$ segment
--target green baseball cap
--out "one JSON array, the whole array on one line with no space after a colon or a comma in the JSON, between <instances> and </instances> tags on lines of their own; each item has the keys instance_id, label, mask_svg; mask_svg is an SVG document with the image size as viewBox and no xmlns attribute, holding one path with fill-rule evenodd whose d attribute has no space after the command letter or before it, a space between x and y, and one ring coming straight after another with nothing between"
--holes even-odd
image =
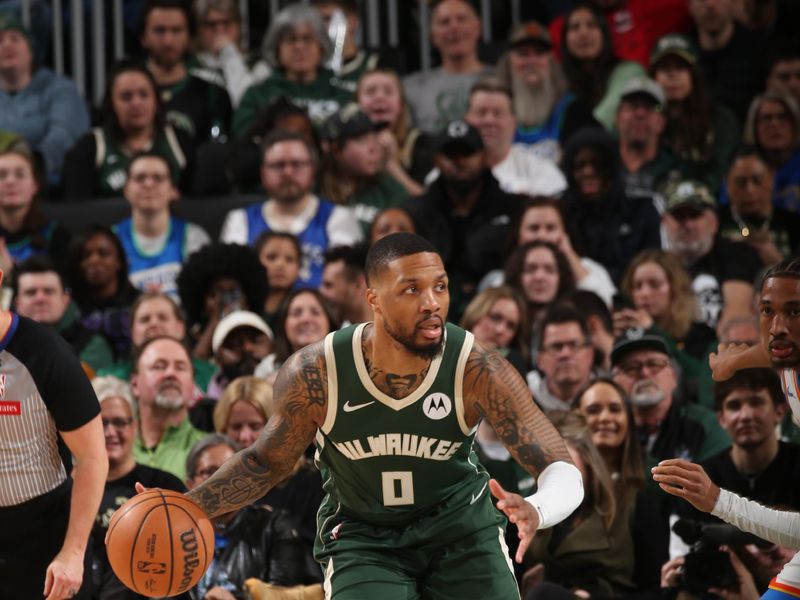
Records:
<instances>
[{"instance_id":1,"label":"green baseball cap","mask_svg":"<svg viewBox=\"0 0 800 600\"><path fill-rule=\"evenodd\" d=\"M665 191L666 201L666 212L672 212L685 207L690 207L700 212L706 209L710 209L716 211L717 205L716 201L714 197L707 186L701 182L692 180L685 180L668 186Z\"/></svg>"},{"instance_id":2,"label":"green baseball cap","mask_svg":"<svg viewBox=\"0 0 800 600\"><path fill-rule=\"evenodd\" d=\"M697 48L691 39L686 36L677 34L670 34L660 38L652 52L650 58L650 66L654 65L663 58L669 55L674 55L683 59L691 65L696 65L699 55Z\"/></svg>"}]
</instances>

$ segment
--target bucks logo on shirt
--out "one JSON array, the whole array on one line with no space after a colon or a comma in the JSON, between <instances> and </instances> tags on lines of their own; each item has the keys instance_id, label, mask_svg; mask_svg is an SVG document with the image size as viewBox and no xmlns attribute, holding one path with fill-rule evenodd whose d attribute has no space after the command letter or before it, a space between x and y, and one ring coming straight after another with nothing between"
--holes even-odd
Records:
<instances>
[{"instance_id":1,"label":"bucks logo on shirt","mask_svg":"<svg viewBox=\"0 0 800 600\"><path fill-rule=\"evenodd\" d=\"M327 336L324 343L328 377L328 410L326 420L317 434L317 457L327 494L320 512L320 519L338 514L349 516L366 523L391 527L403 525L430 511L444 501L472 504L487 495L488 475L480 465L472 447L476 428L468 428L465 421L462 384L465 365L473 344L473 335L451 324L446 325L444 351L432 361L426 377L415 391L404 398L395 399L381 392L370 378L362 354L361 342L365 323L335 332Z\"/></svg>"}]
</instances>

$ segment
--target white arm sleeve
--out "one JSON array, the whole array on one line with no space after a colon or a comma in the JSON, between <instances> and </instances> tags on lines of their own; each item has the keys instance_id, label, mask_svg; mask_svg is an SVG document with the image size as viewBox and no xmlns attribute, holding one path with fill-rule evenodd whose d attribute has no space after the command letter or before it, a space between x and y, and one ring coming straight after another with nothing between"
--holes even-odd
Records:
<instances>
[{"instance_id":1,"label":"white arm sleeve","mask_svg":"<svg viewBox=\"0 0 800 600\"><path fill-rule=\"evenodd\" d=\"M539 529L549 528L566 518L580 505L584 497L583 483L580 471L572 464L562 461L557 461L544 468L537 479L537 492L525 499L537 510L539 517Z\"/></svg>"},{"instance_id":2,"label":"white arm sleeve","mask_svg":"<svg viewBox=\"0 0 800 600\"><path fill-rule=\"evenodd\" d=\"M754 534L771 542L793 549L800 549L800 513L772 509L764 506L754 501L743 498L725 489L721 489L719 497L711 514L743 530Z\"/></svg>"}]
</instances>

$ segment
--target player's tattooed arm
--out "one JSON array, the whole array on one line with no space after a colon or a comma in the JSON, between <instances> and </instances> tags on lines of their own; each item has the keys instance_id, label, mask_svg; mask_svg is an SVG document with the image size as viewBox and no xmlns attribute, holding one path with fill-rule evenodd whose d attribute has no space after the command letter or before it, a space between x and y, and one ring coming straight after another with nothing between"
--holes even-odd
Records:
<instances>
[{"instance_id":1,"label":"player's tattooed arm","mask_svg":"<svg viewBox=\"0 0 800 600\"><path fill-rule=\"evenodd\" d=\"M291 474L298 460L313 441L317 427L324 422L327 406L326 372L323 341L300 350L289 358L280 370L274 385L273 413L259 439L251 446L234 455L208 480L188 493L212 518L243 507L262 497L268 490Z\"/></svg>"},{"instance_id":2,"label":"player's tattooed arm","mask_svg":"<svg viewBox=\"0 0 800 600\"><path fill-rule=\"evenodd\" d=\"M554 461L572 462L560 434L534 402L529 388L516 369L496 352L488 349L476 342L466 363L463 386L467 426L472 427L481 417L486 419L519 464L535 476Z\"/></svg>"}]
</instances>

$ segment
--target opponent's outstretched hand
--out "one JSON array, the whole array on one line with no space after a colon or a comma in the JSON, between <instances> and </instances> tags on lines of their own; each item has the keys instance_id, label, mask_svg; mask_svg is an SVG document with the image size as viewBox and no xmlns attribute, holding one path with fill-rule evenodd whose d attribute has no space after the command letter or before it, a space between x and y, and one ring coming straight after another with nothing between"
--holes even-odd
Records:
<instances>
[{"instance_id":1,"label":"opponent's outstretched hand","mask_svg":"<svg viewBox=\"0 0 800 600\"><path fill-rule=\"evenodd\" d=\"M744 366L749 366L751 365L741 364L743 354L750 354L753 352L752 347L746 344L728 343L719 344L716 352L709 353L709 365L712 371L712 377L714 381L724 381L731 378L735 372Z\"/></svg>"},{"instance_id":2,"label":"opponent's outstretched hand","mask_svg":"<svg viewBox=\"0 0 800 600\"><path fill-rule=\"evenodd\" d=\"M710 513L714 508L720 493L720 488L715 484L711 480L700 465L681 459L667 459L652 468L653 479L658 483L661 489L670 494L684 499L691 503L694 507L703 512Z\"/></svg>"},{"instance_id":3,"label":"opponent's outstretched hand","mask_svg":"<svg viewBox=\"0 0 800 600\"><path fill-rule=\"evenodd\" d=\"M520 541L515 558L517 563L522 563L524 555L537 530L539 523L538 511L519 494L506 492L496 479L491 479L488 485L493 496L498 499L497 508L505 513L510 522L515 523L518 529Z\"/></svg>"}]
</instances>

